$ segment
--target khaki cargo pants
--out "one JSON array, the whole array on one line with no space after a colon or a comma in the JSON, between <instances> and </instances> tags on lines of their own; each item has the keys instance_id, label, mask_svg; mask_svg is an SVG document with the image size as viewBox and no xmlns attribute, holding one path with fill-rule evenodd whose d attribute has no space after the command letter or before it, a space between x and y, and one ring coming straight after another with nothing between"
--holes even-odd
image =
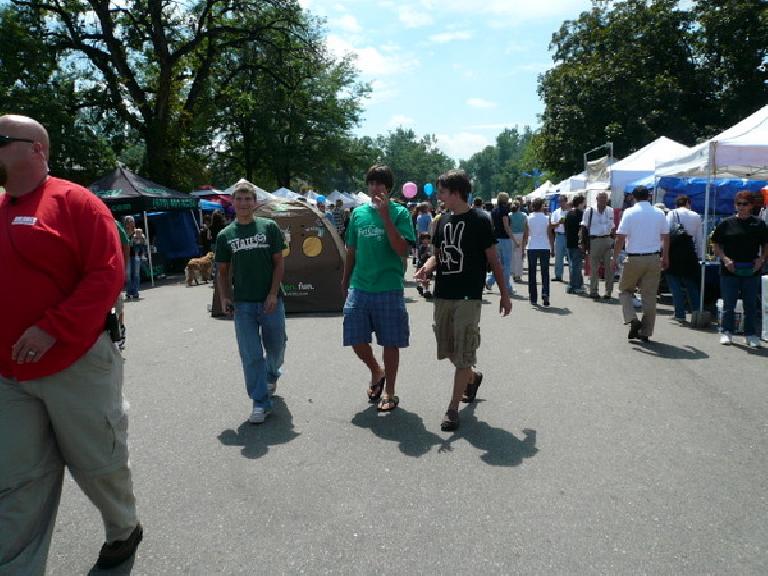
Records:
<instances>
[{"instance_id":1,"label":"khaki cargo pants","mask_svg":"<svg viewBox=\"0 0 768 576\"><path fill-rule=\"evenodd\" d=\"M0 576L43 575L61 493L65 464L83 491L101 512L108 542L126 539L137 524L134 494L128 461L127 418L122 398L123 360L107 334L103 333L91 349L73 365L56 374L36 380L22 382L0 377Z\"/></svg>"},{"instance_id":2,"label":"khaki cargo pants","mask_svg":"<svg viewBox=\"0 0 768 576\"><path fill-rule=\"evenodd\" d=\"M438 359L448 358L456 368L470 368L476 365L477 361L476 352L480 345L480 330L479 326L482 304L481 300L458 300L436 299L433 318L434 322L433 327L436 338Z\"/></svg>"}]
</instances>

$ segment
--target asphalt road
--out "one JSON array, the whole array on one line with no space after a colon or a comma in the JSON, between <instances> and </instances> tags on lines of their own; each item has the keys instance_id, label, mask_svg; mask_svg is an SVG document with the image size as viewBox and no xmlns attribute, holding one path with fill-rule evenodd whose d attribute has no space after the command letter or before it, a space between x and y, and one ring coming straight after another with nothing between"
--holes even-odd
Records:
<instances>
[{"instance_id":1,"label":"asphalt road","mask_svg":"<svg viewBox=\"0 0 768 576\"><path fill-rule=\"evenodd\" d=\"M172 283L142 292L143 300L127 303L126 395L130 402L131 460L145 538L134 561L109 573L140 575L320 574L723 575L766 575L768 569L768 351L718 345L718 335L672 324L670 305L661 306L654 344L628 344L617 300L607 303L565 294L564 284L554 284L551 309L534 309L520 296L508 318L498 316L498 292L489 293L483 312L479 368L486 374L475 405L463 408L457 433L441 433L439 424L450 394L452 367L435 359L430 306L408 285L412 345L401 354L398 410L379 416L365 397L368 375L351 350L341 347L341 316L289 317L287 358L274 414L260 427L246 423L249 410L231 322L209 318L210 289ZM99 517L68 474L49 560L49 575L101 574L93 566L104 535Z\"/></svg>"}]
</instances>

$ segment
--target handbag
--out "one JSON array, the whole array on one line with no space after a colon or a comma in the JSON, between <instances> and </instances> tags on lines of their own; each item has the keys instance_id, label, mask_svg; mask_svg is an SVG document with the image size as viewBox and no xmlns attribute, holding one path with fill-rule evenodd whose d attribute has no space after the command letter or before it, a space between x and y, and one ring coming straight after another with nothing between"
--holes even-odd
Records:
<instances>
[{"instance_id":1,"label":"handbag","mask_svg":"<svg viewBox=\"0 0 768 576\"><path fill-rule=\"evenodd\" d=\"M589 217L587 226L580 225L580 246L585 253L589 253L590 249L590 234L591 224L593 213L593 208L589 208Z\"/></svg>"}]
</instances>

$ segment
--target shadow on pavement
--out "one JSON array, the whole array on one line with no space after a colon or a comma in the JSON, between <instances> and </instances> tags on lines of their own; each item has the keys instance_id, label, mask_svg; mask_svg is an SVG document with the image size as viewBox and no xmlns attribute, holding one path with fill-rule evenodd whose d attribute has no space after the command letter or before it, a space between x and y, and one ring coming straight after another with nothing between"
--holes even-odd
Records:
<instances>
[{"instance_id":1,"label":"shadow on pavement","mask_svg":"<svg viewBox=\"0 0 768 576\"><path fill-rule=\"evenodd\" d=\"M451 449L449 443L443 438L427 430L420 416L400 407L387 414L379 414L374 404L354 415L351 423L357 427L370 429L375 435L382 439L399 443L398 447L405 456L420 457L428 453L433 446L439 446L441 451Z\"/></svg>"},{"instance_id":2,"label":"shadow on pavement","mask_svg":"<svg viewBox=\"0 0 768 576\"><path fill-rule=\"evenodd\" d=\"M538 306L537 311L549 314L552 314L560 316L564 316L572 314L571 310L567 307L563 308L555 307L551 306L547 307L542 306Z\"/></svg>"},{"instance_id":3,"label":"shadow on pavement","mask_svg":"<svg viewBox=\"0 0 768 576\"><path fill-rule=\"evenodd\" d=\"M88 572L87 576L128 576L132 571L136 557L135 554L121 564L111 569L101 569L94 565Z\"/></svg>"},{"instance_id":4,"label":"shadow on pavement","mask_svg":"<svg viewBox=\"0 0 768 576\"><path fill-rule=\"evenodd\" d=\"M521 441L513 434L501 428L494 427L477 419L475 415L476 405L483 400L477 400L460 411L460 427L447 441L452 442L456 439L461 438L467 441L474 447L485 452L481 456L482 461L489 465L511 467L520 465L524 459L534 456L539 451L536 447L536 431L531 429L523 429L524 437Z\"/></svg>"},{"instance_id":5,"label":"shadow on pavement","mask_svg":"<svg viewBox=\"0 0 768 576\"><path fill-rule=\"evenodd\" d=\"M667 343L657 342L652 340L646 343L636 345L635 349L642 353L663 358L674 359L698 360L710 358L710 356L698 348L691 346L677 346Z\"/></svg>"},{"instance_id":6,"label":"shadow on pavement","mask_svg":"<svg viewBox=\"0 0 768 576\"><path fill-rule=\"evenodd\" d=\"M287 406L280 397L273 397L273 411L263 424L255 425L245 421L238 427L237 431L230 429L225 430L218 435L219 442L227 446L242 446L241 454L246 458L257 459L267 454L270 446L284 444L298 437L300 434L294 431L293 418Z\"/></svg>"},{"instance_id":7,"label":"shadow on pavement","mask_svg":"<svg viewBox=\"0 0 768 576\"><path fill-rule=\"evenodd\" d=\"M445 438L427 430L421 417L400 407L386 415L379 415L374 405L358 413L352 419L352 425L371 430L375 435L384 440L398 442L400 451L407 456L419 457L428 453L436 445L440 453L452 451L452 443L458 439L464 439L477 449L484 451L480 459L487 464L497 466L516 466L537 453L536 442L536 430L524 429L525 437L521 440L511 433L478 420L474 413L476 404L483 400L478 400L473 404L468 406L460 412L460 428L449 437Z\"/></svg>"}]
</instances>

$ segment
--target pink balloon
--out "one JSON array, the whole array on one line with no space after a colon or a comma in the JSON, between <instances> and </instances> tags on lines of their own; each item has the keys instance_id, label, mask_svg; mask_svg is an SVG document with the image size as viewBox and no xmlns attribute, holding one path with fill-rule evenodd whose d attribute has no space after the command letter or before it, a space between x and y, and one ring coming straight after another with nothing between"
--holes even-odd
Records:
<instances>
[{"instance_id":1,"label":"pink balloon","mask_svg":"<svg viewBox=\"0 0 768 576\"><path fill-rule=\"evenodd\" d=\"M412 182L408 182L403 185L403 195L407 198L412 198L416 196L418 191L418 188L416 184Z\"/></svg>"}]
</instances>

